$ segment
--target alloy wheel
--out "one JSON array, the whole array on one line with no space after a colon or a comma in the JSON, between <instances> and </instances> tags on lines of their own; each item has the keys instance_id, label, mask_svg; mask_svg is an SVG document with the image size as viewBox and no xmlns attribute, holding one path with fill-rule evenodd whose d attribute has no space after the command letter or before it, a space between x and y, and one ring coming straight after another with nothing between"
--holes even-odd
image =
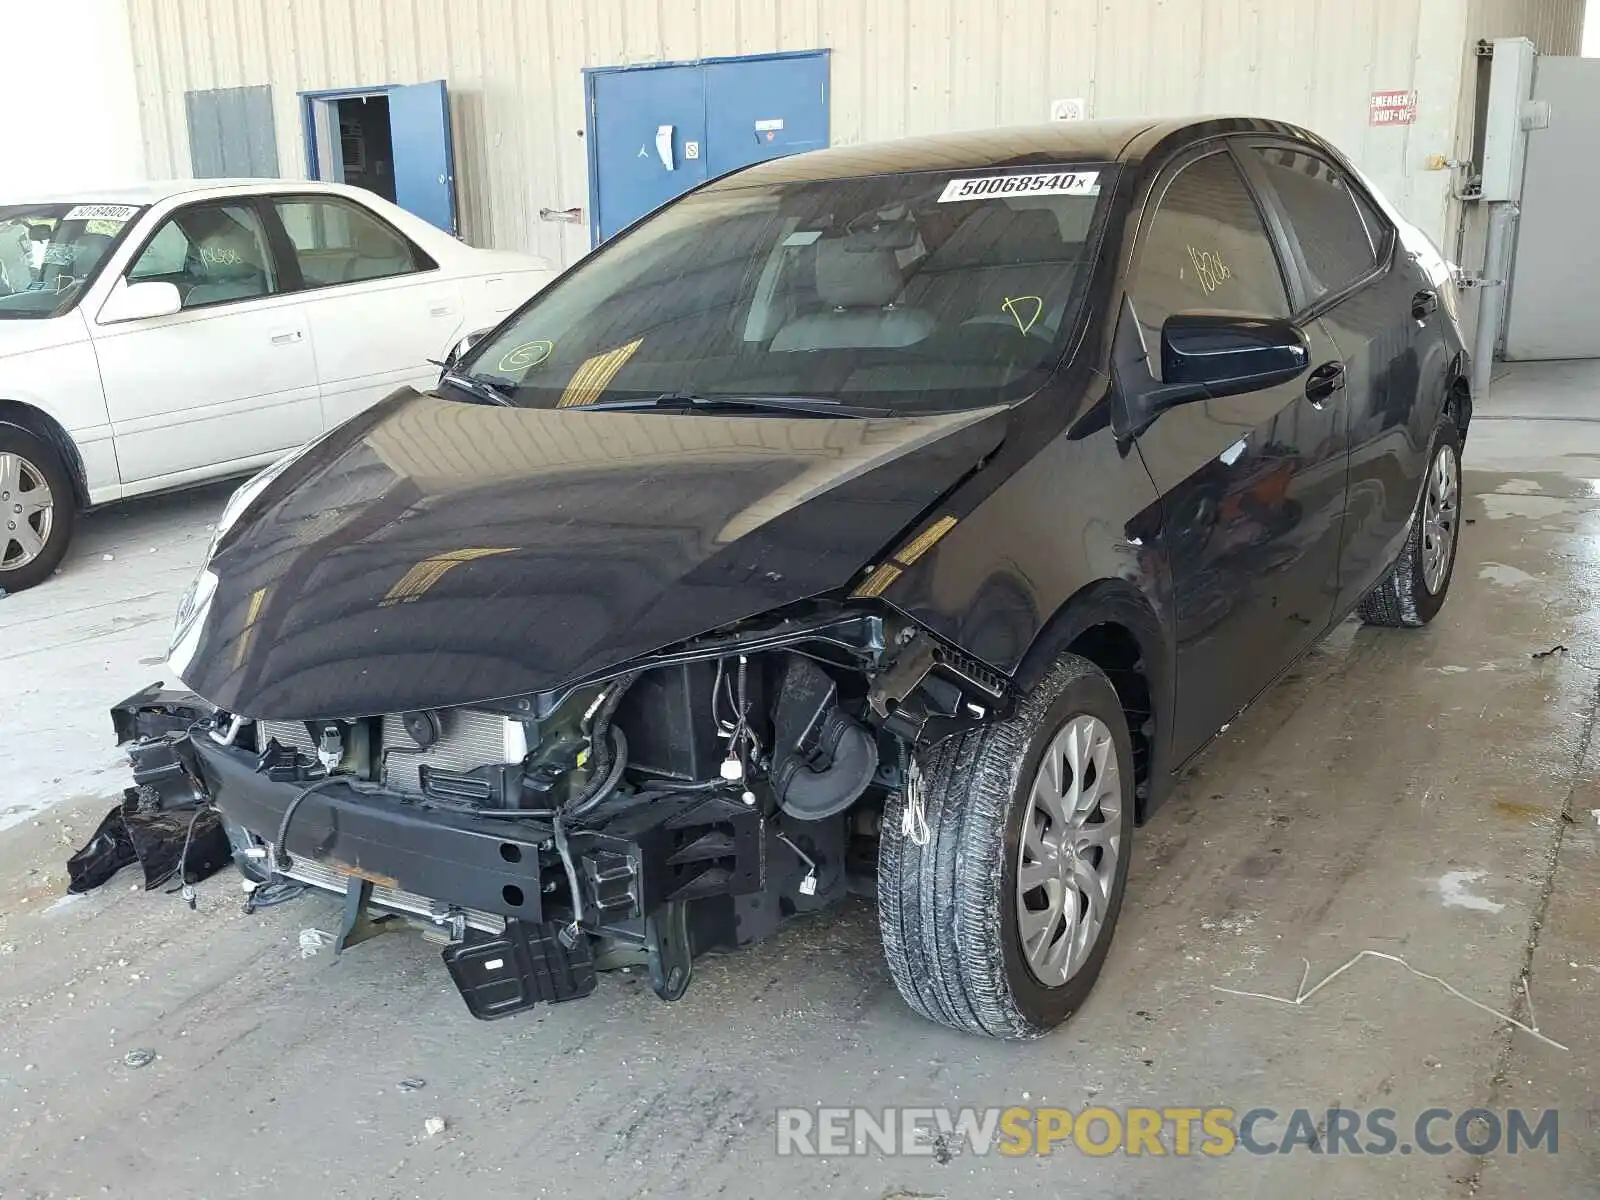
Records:
<instances>
[{"instance_id":1,"label":"alloy wheel","mask_svg":"<svg viewBox=\"0 0 1600 1200\"><path fill-rule=\"evenodd\" d=\"M1456 526L1459 518L1460 492L1459 466L1454 448L1449 445L1440 445L1429 470L1424 506L1422 536L1423 579L1430 595L1438 595L1448 577L1454 553Z\"/></svg>"},{"instance_id":2,"label":"alloy wheel","mask_svg":"<svg viewBox=\"0 0 1600 1200\"><path fill-rule=\"evenodd\" d=\"M1033 975L1045 986L1058 987L1070 980L1088 959L1104 927L1121 849L1122 769L1110 728L1092 715L1077 715L1052 737L1032 782L1022 826L1016 888L1017 923L1025 959Z\"/></svg>"},{"instance_id":3,"label":"alloy wheel","mask_svg":"<svg viewBox=\"0 0 1600 1200\"><path fill-rule=\"evenodd\" d=\"M15 453L0 453L0 571L16 570L34 561L43 551L52 531L54 512L54 497L42 471L33 462Z\"/></svg>"}]
</instances>

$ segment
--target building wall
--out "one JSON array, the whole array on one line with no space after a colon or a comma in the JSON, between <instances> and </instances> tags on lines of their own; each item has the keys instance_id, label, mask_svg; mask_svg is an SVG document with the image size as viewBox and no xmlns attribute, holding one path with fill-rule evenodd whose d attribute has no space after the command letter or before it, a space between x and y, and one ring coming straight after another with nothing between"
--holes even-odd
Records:
<instances>
[{"instance_id":1,"label":"building wall","mask_svg":"<svg viewBox=\"0 0 1600 1200\"><path fill-rule=\"evenodd\" d=\"M1577 38L1579 0L870 0L129 0L145 153L151 175L189 173L183 97L186 90L268 83L273 87L281 169L305 171L298 90L447 79L451 90L462 233L471 243L533 250L566 263L588 249L587 227L541 221L539 209L589 208L581 68L826 47L832 50L832 140L835 146L917 133L1045 120L1052 99L1083 97L1093 116L1250 112L1303 123L1339 144L1417 222L1443 240L1453 222L1447 172L1422 171L1426 156L1454 151L1472 28L1531 26L1561 45ZM1417 88L1421 111L1413 126L1369 127L1368 100L1372 90Z\"/></svg>"}]
</instances>

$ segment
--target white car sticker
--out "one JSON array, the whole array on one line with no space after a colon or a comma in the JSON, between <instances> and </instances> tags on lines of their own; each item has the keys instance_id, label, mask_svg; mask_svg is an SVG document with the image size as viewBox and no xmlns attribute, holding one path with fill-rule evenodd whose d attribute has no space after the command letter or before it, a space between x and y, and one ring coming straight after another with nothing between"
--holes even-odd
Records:
<instances>
[{"instance_id":1,"label":"white car sticker","mask_svg":"<svg viewBox=\"0 0 1600 1200\"><path fill-rule=\"evenodd\" d=\"M1038 196L1061 195L1098 195L1098 171L1021 174L952 179L937 199L940 203L1022 195Z\"/></svg>"},{"instance_id":2,"label":"white car sticker","mask_svg":"<svg viewBox=\"0 0 1600 1200\"><path fill-rule=\"evenodd\" d=\"M101 220L124 221L130 220L138 211L138 207L131 205L101 204L87 204L76 206L66 213L63 219L67 221L86 220Z\"/></svg>"}]
</instances>

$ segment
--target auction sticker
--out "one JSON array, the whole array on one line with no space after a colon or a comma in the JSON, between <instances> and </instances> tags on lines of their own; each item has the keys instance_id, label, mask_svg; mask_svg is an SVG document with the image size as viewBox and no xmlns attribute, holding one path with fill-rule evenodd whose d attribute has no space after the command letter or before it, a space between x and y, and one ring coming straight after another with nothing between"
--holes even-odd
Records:
<instances>
[{"instance_id":1,"label":"auction sticker","mask_svg":"<svg viewBox=\"0 0 1600 1200\"><path fill-rule=\"evenodd\" d=\"M1098 172L1063 172L960 178L949 181L938 199L940 203L1022 195L1039 196L1062 195L1097 195L1099 191Z\"/></svg>"},{"instance_id":2,"label":"auction sticker","mask_svg":"<svg viewBox=\"0 0 1600 1200\"><path fill-rule=\"evenodd\" d=\"M138 212L138 207L131 205L103 204L84 204L72 208L63 219L69 221L88 220L128 221Z\"/></svg>"}]
</instances>

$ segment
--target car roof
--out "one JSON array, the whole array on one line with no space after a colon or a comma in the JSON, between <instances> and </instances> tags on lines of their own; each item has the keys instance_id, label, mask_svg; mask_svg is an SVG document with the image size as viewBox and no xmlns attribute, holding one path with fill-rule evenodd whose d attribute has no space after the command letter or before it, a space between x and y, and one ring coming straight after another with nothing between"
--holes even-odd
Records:
<instances>
[{"instance_id":1,"label":"car roof","mask_svg":"<svg viewBox=\"0 0 1600 1200\"><path fill-rule=\"evenodd\" d=\"M1315 142L1320 141L1300 128L1280 122L1243 116L1205 116L1201 117L1106 119L1054 122L936 134L819 150L760 163L724 177L718 183L730 187L801 182L926 171L988 169L1065 162L1133 162L1172 140L1189 141L1224 133L1269 132Z\"/></svg>"},{"instance_id":2,"label":"car roof","mask_svg":"<svg viewBox=\"0 0 1600 1200\"><path fill-rule=\"evenodd\" d=\"M120 204L147 206L178 196L202 192L256 191L280 190L345 192L346 187L323 182L261 177L256 179L239 177L148 181L142 183L105 186L87 186L59 192L8 194L0 196L0 203L13 204L84 203Z\"/></svg>"}]
</instances>

